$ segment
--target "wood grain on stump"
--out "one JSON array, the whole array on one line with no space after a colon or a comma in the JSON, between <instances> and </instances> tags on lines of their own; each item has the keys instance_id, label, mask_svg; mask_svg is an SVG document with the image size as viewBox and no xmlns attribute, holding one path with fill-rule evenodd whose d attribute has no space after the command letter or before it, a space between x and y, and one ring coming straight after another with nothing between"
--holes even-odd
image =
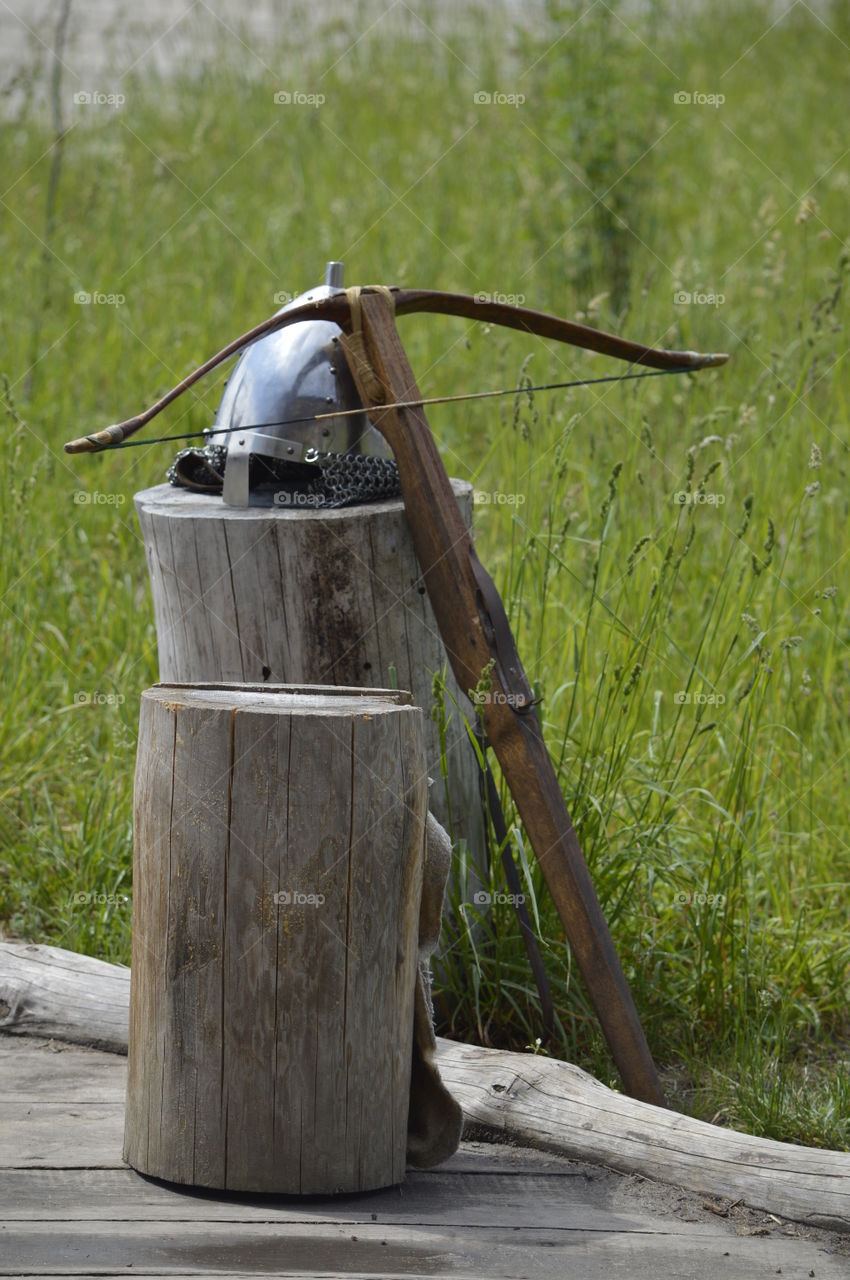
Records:
<instances>
[{"instance_id":1,"label":"wood grain on stump","mask_svg":"<svg viewBox=\"0 0 850 1280\"><path fill-rule=\"evenodd\" d=\"M406 694L351 689L189 688L161 685L143 693L136 775L132 972L125 1159L140 1172L182 1183L227 1189L289 1193L360 1191L398 1182L404 1177L418 927L427 797L421 714Z\"/></svg>"}]
</instances>

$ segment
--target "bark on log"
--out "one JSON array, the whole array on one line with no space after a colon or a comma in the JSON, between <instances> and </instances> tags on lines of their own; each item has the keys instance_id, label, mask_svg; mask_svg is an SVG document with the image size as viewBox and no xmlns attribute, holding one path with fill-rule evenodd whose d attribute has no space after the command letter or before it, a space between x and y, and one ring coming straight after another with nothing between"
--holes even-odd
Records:
<instances>
[{"instance_id":1,"label":"bark on log","mask_svg":"<svg viewBox=\"0 0 850 1280\"><path fill-rule=\"evenodd\" d=\"M448 700L448 802L441 779L439 729L430 718L433 674L447 668L447 689L469 711L467 691L459 689L451 670L416 559L401 499L334 510L231 508L214 499L164 484L136 494L135 501L144 539L154 602L161 681L187 682L238 681L387 687L394 667L397 687L412 692L415 704L423 708L426 766L433 781L428 805L443 826L467 840L473 860L484 867L486 854L476 759L458 709ZM455 479L452 485L465 523L472 526L473 494L471 485Z\"/></svg>"},{"instance_id":2,"label":"bark on log","mask_svg":"<svg viewBox=\"0 0 850 1280\"><path fill-rule=\"evenodd\" d=\"M537 1056L490 1050L439 1039L438 1061L443 1081L463 1105L466 1121L492 1136L636 1174L707 1195L742 1200L746 1205L814 1226L850 1231L850 1154L812 1149L746 1135L635 1101L609 1089L573 1065ZM0 1018L0 1031L48 1036L123 1050L116 1019L122 991L125 1010L129 999L129 970L50 947L0 941L0 1006L10 1010Z\"/></svg>"},{"instance_id":3,"label":"bark on log","mask_svg":"<svg viewBox=\"0 0 850 1280\"><path fill-rule=\"evenodd\" d=\"M124 1156L138 1171L179 1183L233 1190L301 1194L364 1191L404 1179L427 794L420 711L406 694L339 689L285 690L171 685L147 690L142 697L136 779L130 1044Z\"/></svg>"}]
</instances>

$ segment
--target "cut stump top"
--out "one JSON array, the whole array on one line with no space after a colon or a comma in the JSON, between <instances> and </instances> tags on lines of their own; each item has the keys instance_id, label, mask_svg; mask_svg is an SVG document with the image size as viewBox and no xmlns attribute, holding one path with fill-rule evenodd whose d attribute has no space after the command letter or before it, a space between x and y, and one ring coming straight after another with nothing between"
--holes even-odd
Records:
<instances>
[{"instance_id":1,"label":"cut stump top","mask_svg":"<svg viewBox=\"0 0 850 1280\"><path fill-rule=\"evenodd\" d=\"M220 496L201 494L166 483L137 492L133 497L138 511L153 511L177 518L184 516L201 519L267 521L356 521L383 513L404 511L404 501L400 498L370 502L342 508L324 508L263 506L239 507L225 505ZM456 499L469 501L473 494L473 485L466 481L452 478L451 483Z\"/></svg>"}]
</instances>

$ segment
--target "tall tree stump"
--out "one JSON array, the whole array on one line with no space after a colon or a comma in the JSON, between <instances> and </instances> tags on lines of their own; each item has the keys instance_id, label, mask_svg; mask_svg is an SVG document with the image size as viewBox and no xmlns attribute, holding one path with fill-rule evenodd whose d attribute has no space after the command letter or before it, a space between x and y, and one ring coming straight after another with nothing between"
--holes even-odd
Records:
<instances>
[{"instance_id":1,"label":"tall tree stump","mask_svg":"<svg viewBox=\"0 0 850 1280\"><path fill-rule=\"evenodd\" d=\"M451 671L415 555L401 499L321 512L302 508L231 508L220 501L165 484L136 494L135 500L145 544L153 595L161 680L187 682L233 681L325 684L377 687L393 685L412 692L415 703L426 711L424 727L427 770L434 782L429 802L434 815L456 837L466 837L473 860L482 867L487 853L479 796L478 765L457 705L470 708ZM432 676L447 668L447 711L451 718L447 733L448 797L440 779L440 731L428 715L433 702ZM472 526L473 492L470 484L454 479L452 485L466 524Z\"/></svg>"},{"instance_id":2,"label":"tall tree stump","mask_svg":"<svg viewBox=\"0 0 850 1280\"><path fill-rule=\"evenodd\" d=\"M356 1192L396 1183L404 1177L427 794L421 712L404 693L347 689L191 688L157 686L142 695L136 778L132 963L128 1086L124 1157L138 1171L179 1183L241 1191L288 1193Z\"/></svg>"}]
</instances>

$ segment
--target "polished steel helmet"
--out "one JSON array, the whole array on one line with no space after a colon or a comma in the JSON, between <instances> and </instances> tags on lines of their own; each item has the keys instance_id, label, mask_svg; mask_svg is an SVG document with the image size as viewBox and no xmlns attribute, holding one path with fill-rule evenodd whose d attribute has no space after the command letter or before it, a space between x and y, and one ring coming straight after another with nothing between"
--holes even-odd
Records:
<instances>
[{"instance_id":1,"label":"polished steel helmet","mask_svg":"<svg viewBox=\"0 0 850 1280\"><path fill-rule=\"evenodd\" d=\"M339 341L341 329L331 321L308 320L298 322L255 341L241 354L230 377L216 415L214 431L229 433L213 437L227 448L223 495L225 503L236 506L267 505L272 499L250 482L250 457L272 457L281 461L308 462L315 453L362 454L387 458L393 456L382 435L364 414L313 421L316 415L363 408ZM343 263L328 262L324 283L291 300L277 315L343 289Z\"/></svg>"}]
</instances>

